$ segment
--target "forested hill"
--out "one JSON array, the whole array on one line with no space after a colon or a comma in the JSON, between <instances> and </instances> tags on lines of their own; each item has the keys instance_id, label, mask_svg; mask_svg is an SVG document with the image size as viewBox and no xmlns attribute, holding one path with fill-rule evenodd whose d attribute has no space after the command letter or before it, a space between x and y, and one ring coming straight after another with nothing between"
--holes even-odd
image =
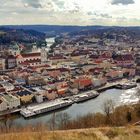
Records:
<instances>
[{"instance_id":1,"label":"forested hill","mask_svg":"<svg viewBox=\"0 0 140 140\"><path fill-rule=\"evenodd\" d=\"M99 25L95 26L70 26L66 25L68 26L60 25L8 25L3 27L7 27L13 29L18 29L29 30L33 30L38 32L42 32L46 34L46 36L51 37L49 36L54 36L59 35L65 33L67 33L71 35L91 34L96 33L94 34L99 33L97 34L101 35L105 32L106 33L114 32L119 33L126 33L126 35L130 35L131 37L131 33L133 35L137 35L135 36L140 37L140 26L128 27L112 26L97 26Z\"/></svg>"},{"instance_id":2,"label":"forested hill","mask_svg":"<svg viewBox=\"0 0 140 140\"><path fill-rule=\"evenodd\" d=\"M8 44L14 41L18 42L29 43L30 43L43 40L45 39L45 33L40 32L33 30L29 29L31 30L18 29L14 29L6 27L0 27L0 44Z\"/></svg>"},{"instance_id":3,"label":"forested hill","mask_svg":"<svg viewBox=\"0 0 140 140\"><path fill-rule=\"evenodd\" d=\"M103 26L75 26L65 25L67 26L63 25L8 25L3 27L7 27L13 29L18 29L31 30L29 29L33 30L46 33L48 35L58 35L62 33L68 33L77 31L88 30L93 30L100 29L109 28L111 27Z\"/></svg>"},{"instance_id":4,"label":"forested hill","mask_svg":"<svg viewBox=\"0 0 140 140\"><path fill-rule=\"evenodd\" d=\"M140 39L140 27L130 27L104 26L69 26L51 25L8 25L6 26L0 26L0 43L8 43L12 41L23 42L35 42L43 39L46 37L50 37L65 34L67 33L68 34L71 36L82 35L97 35L101 38L111 38L115 33L117 36L124 35L128 36L132 39Z\"/></svg>"}]
</instances>

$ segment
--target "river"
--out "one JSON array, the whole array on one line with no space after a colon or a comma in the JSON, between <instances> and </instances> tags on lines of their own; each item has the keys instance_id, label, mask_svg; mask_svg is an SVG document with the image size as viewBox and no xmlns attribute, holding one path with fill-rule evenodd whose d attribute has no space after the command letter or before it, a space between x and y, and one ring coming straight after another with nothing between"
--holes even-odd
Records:
<instances>
[{"instance_id":1,"label":"river","mask_svg":"<svg viewBox=\"0 0 140 140\"><path fill-rule=\"evenodd\" d=\"M53 37L51 38L46 38L47 46L48 47L49 47L55 43L55 38Z\"/></svg>"},{"instance_id":2,"label":"river","mask_svg":"<svg viewBox=\"0 0 140 140\"><path fill-rule=\"evenodd\" d=\"M62 110L56 111L55 114L57 115L61 113L67 113L70 117L72 119L78 117L76 116L81 116L85 115L89 113L93 113L102 112L103 107L103 103L107 100L109 99L113 100L116 106L126 104L135 103L139 100L138 99L136 96L136 88L131 89L127 90L111 89L106 91L100 94L97 98L89 100L85 102L77 104L74 104L71 106ZM25 119L21 116L17 116L14 120L14 123L20 125L34 124L41 123L47 123L50 119L53 113L53 112L50 113L42 114L38 116L29 119Z\"/></svg>"}]
</instances>

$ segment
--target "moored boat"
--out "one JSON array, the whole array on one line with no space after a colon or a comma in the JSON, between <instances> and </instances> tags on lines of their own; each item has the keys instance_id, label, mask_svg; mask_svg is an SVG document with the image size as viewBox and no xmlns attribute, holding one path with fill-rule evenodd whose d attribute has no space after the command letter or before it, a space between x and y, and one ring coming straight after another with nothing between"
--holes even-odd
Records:
<instances>
[{"instance_id":1,"label":"moored boat","mask_svg":"<svg viewBox=\"0 0 140 140\"><path fill-rule=\"evenodd\" d=\"M137 85L137 84L133 82L129 82L131 83L125 83L116 85L115 87L118 89L130 89L138 86Z\"/></svg>"},{"instance_id":2,"label":"moored boat","mask_svg":"<svg viewBox=\"0 0 140 140\"><path fill-rule=\"evenodd\" d=\"M74 100L76 103L83 102L90 99L95 98L100 95L99 94L97 91L90 91L88 92L82 93L74 96Z\"/></svg>"},{"instance_id":3,"label":"moored boat","mask_svg":"<svg viewBox=\"0 0 140 140\"><path fill-rule=\"evenodd\" d=\"M41 114L42 113L44 113L56 110L56 109L60 109L71 105L73 104L73 101L70 99L66 99L60 98L62 99L53 100L55 101L46 102L32 106L29 106L21 110L20 113L22 115L26 118Z\"/></svg>"}]
</instances>

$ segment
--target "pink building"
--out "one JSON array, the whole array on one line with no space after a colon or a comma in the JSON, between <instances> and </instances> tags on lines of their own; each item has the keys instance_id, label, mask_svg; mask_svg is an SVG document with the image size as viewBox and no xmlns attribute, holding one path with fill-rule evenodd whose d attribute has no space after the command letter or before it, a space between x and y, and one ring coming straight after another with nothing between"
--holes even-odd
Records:
<instances>
[{"instance_id":1,"label":"pink building","mask_svg":"<svg viewBox=\"0 0 140 140\"><path fill-rule=\"evenodd\" d=\"M41 63L41 53L29 53L25 54L17 55L17 59L16 57L17 61L18 66L19 65L21 65L25 66L23 65L28 66L34 66L42 64Z\"/></svg>"},{"instance_id":2,"label":"pink building","mask_svg":"<svg viewBox=\"0 0 140 140\"><path fill-rule=\"evenodd\" d=\"M130 54L122 54L124 55L119 55L115 58L114 59L114 60L118 66L125 66L123 67L128 66L134 65L135 61L134 63L134 57Z\"/></svg>"}]
</instances>

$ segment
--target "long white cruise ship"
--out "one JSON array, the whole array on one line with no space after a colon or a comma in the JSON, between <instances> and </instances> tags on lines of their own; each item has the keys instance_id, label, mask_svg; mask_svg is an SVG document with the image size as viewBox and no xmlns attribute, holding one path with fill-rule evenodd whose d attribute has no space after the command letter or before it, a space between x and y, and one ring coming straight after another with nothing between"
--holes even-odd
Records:
<instances>
[{"instance_id":1,"label":"long white cruise ship","mask_svg":"<svg viewBox=\"0 0 140 140\"><path fill-rule=\"evenodd\" d=\"M69 99L65 99L61 98L59 99L57 99L53 101L46 102L39 104L31 106L29 106L23 109L21 109L20 114L24 116L26 118L30 117L43 113L52 111L58 109L68 106L73 104L73 101Z\"/></svg>"}]
</instances>

